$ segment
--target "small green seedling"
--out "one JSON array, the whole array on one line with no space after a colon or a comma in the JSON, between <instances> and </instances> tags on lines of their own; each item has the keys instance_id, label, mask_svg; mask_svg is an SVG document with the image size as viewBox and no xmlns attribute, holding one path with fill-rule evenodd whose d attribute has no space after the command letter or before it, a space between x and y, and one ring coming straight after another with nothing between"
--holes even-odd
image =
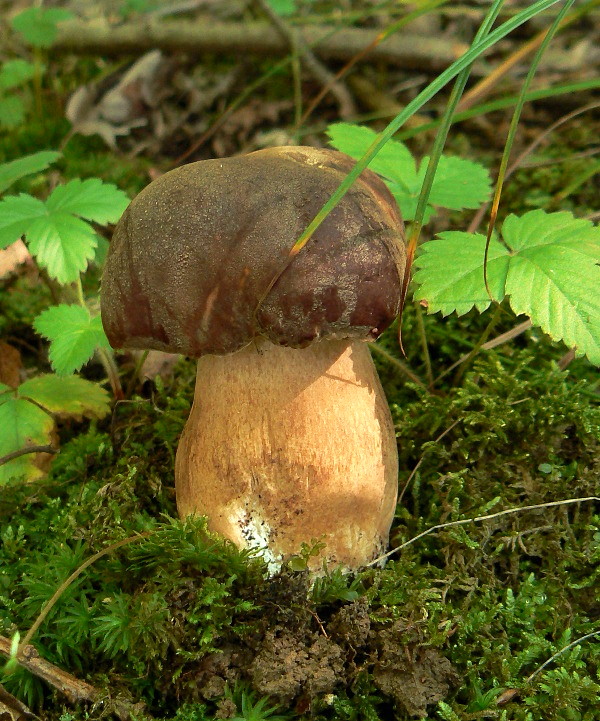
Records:
<instances>
[{"instance_id":1,"label":"small green seedling","mask_svg":"<svg viewBox=\"0 0 600 721\"><path fill-rule=\"evenodd\" d=\"M52 8L30 7L17 14L11 21L12 28L20 34L27 44L34 48L45 49L50 48L58 34L58 23L74 18L74 14L63 8Z\"/></svg>"},{"instance_id":2,"label":"small green seedling","mask_svg":"<svg viewBox=\"0 0 600 721\"><path fill-rule=\"evenodd\" d=\"M81 276L96 253L98 237L91 223L104 223L117 221L128 203L128 197L114 186L94 178L83 181L73 180L54 189L45 202L25 193L4 197L0 202L0 249L25 236L32 256L49 277L59 283L66 298L77 298L78 303L64 303L45 309L34 321L35 330L50 340L49 356L52 367L58 375L48 374L29 379L15 389L0 384L0 486L12 478L32 480L43 474L35 464L35 456L30 453L11 458L16 452L34 446L50 445L55 431L55 416L102 418L109 410L108 394L99 386L84 379L68 375L79 369L98 351L109 366L108 342L102 328L100 317L92 315L83 295ZM0 192L22 177L45 169L60 156L58 152L45 151L0 165Z\"/></svg>"},{"instance_id":3,"label":"small green seedling","mask_svg":"<svg viewBox=\"0 0 600 721\"><path fill-rule=\"evenodd\" d=\"M21 236L25 236L29 250L40 268L61 285L67 287L73 284L77 287L79 304L62 304L48 308L34 320L34 328L51 341L49 353L53 369L60 374L68 374L80 369L92 356L96 348L108 349L109 345L103 332L99 316L93 317L85 302L81 288L81 275L95 255L98 244L98 237L91 223L104 224L117 221L129 202L128 197L114 186L94 178L83 181L76 179L55 188L45 202L27 194L6 197L0 201L0 248L8 246ZM28 168L51 161L51 154L36 158L30 155ZM6 176L18 176L19 169L0 166L0 184L3 171Z\"/></svg>"}]
</instances>

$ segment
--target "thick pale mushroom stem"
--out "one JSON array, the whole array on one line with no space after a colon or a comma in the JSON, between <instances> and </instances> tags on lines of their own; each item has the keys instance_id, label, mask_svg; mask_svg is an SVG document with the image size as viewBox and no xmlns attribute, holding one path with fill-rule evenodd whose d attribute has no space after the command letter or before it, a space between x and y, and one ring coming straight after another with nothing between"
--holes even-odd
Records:
<instances>
[{"instance_id":1,"label":"thick pale mushroom stem","mask_svg":"<svg viewBox=\"0 0 600 721\"><path fill-rule=\"evenodd\" d=\"M313 569L319 571L324 560L355 570L377 557L386 545L396 503L398 462L395 435L389 409L366 343L345 340L320 342L301 350L276 346L262 339L231 355L202 357L199 361L193 408L179 444L176 461L176 489L178 509L182 517L191 514L207 515L210 529L230 539L240 547L262 547L273 571L285 557L300 552L302 541L323 540L326 544L321 556L314 559Z\"/></svg>"}]
</instances>

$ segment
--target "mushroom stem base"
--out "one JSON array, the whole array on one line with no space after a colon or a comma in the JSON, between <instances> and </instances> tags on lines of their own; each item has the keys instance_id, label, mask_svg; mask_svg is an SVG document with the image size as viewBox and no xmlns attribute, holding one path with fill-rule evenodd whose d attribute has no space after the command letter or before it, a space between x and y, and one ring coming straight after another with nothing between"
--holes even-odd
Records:
<instances>
[{"instance_id":1,"label":"mushroom stem base","mask_svg":"<svg viewBox=\"0 0 600 721\"><path fill-rule=\"evenodd\" d=\"M276 570L282 560L301 551L302 544L321 540L325 547L308 562L312 569L319 572L324 562L354 570L375 559L386 546L397 497L397 447L390 412L366 343L345 341L323 341L301 350L276 346L261 340L232 355L203 357L198 361L197 381L193 406L179 445L176 461L176 490L179 515L207 515L209 529L228 538L240 547L262 547L272 570Z\"/></svg>"}]
</instances>

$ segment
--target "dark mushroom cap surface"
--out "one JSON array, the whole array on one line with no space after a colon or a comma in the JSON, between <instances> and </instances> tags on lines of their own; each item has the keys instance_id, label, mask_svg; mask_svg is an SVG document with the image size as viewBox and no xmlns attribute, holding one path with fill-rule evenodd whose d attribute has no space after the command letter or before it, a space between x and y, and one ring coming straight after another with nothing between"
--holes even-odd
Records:
<instances>
[{"instance_id":1,"label":"dark mushroom cap surface","mask_svg":"<svg viewBox=\"0 0 600 721\"><path fill-rule=\"evenodd\" d=\"M243 156L192 163L171 171L151 183L133 200L116 227L103 273L101 300L103 324L112 347L157 349L193 356L233 353L260 336L280 345L303 347L320 338L376 338L398 314L405 258L402 222L395 201L382 181L372 171L365 171L291 262L289 254L297 239L353 166L354 160L336 151L292 146L262 150Z\"/></svg>"}]
</instances>

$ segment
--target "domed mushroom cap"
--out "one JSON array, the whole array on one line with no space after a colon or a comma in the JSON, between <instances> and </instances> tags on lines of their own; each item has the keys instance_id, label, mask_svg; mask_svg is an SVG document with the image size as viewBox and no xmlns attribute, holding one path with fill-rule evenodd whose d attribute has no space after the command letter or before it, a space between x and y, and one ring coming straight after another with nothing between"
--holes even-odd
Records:
<instances>
[{"instance_id":1,"label":"domed mushroom cap","mask_svg":"<svg viewBox=\"0 0 600 721\"><path fill-rule=\"evenodd\" d=\"M234 353L259 335L280 346L303 347L320 338L376 338L398 314L405 258L401 219L395 201L381 180L369 170L363 173L290 264L288 254L298 238L355 163L341 152L304 147L279 147L221 160L208 160L185 165L153 181L132 202L115 229L103 275L101 300L103 325L112 347L151 348L193 356ZM278 280L264 299L264 294L276 276Z\"/></svg>"}]
</instances>

